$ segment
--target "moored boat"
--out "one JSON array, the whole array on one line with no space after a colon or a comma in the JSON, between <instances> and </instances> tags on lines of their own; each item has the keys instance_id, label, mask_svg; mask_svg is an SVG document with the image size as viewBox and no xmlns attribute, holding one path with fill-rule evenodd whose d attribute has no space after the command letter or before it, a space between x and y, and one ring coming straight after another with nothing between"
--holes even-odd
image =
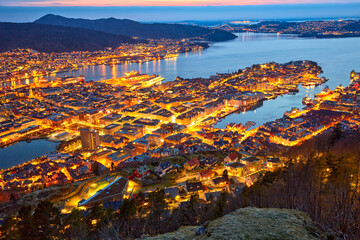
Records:
<instances>
[{"instance_id":1,"label":"moored boat","mask_svg":"<svg viewBox=\"0 0 360 240\"><path fill-rule=\"evenodd\" d=\"M304 97L302 101L302 104L309 106L313 106L314 104L313 100L309 97Z\"/></svg>"}]
</instances>

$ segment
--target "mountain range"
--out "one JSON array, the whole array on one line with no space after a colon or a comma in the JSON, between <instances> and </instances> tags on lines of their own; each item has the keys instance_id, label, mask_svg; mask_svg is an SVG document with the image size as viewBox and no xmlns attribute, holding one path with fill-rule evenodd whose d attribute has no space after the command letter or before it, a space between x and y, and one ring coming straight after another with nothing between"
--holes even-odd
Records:
<instances>
[{"instance_id":1,"label":"mountain range","mask_svg":"<svg viewBox=\"0 0 360 240\"><path fill-rule=\"evenodd\" d=\"M123 36L85 29L64 27L58 26L44 25L32 23L0 23L0 51L2 52L12 50L18 48L28 48L43 52L57 52L80 51L91 51L103 49L107 47L116 47L123 43L136 43L138 41L126 36Z\"/></svg>"},{"instance_id":2,"label":"mountain range","mask_svg":"<svg viewBox=\"0 0 360 240\"><path fill-rule=\"evenodd\" d=\"M85 19L68 18L52 14L48 14L33 22L39 24L57 25L58 26L82 28L92 30L107 32L107 33L124 35L130 37L134 37L142 39L159 39L163 38L168 39L178 39L190 38L201 39L209 41L222 41L237 38L234 34L222 30L212 29L201 27L182 24L176 24L154 23L150 24L137 22L127 19L121 19L111 18L91 20Z\"/></svg>"},{"instance_id":3,"label":"mountain range","mask_svg":"<svg viewBox=\"0 0 360 240\"><path fill-rule=\"evenodd\" d=\"M0 23L0 51L3 52L18 48L29 48L43 52L50 52L87 51L100 50L109 47L116 47L124 43L132 43L143 42L149 39L172 39L176 40L185 39L189 39L211 41L221 41L230 40L237 37L233 34L223 30L180 24L167 24L159 23L147 24L125 19L118 19L112 18L92 20L68 18L52 14L48 14L31 23Z\"/></svg>"}]
</instances>

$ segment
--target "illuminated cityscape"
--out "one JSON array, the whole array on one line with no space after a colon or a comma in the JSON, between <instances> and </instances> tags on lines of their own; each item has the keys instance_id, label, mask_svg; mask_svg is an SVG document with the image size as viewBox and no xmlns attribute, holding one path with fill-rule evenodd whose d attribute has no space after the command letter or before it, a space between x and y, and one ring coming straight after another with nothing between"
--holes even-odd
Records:
<instances>
[{"instance_id":1,"label":"illuminated cityscape","mask_svg":"<svg viewBox=\"0 0 360 240\"><path fill-rule=\"evenodd\" d=\"M86 52L45 53L36 51L29 49L18 49L13 51L2 53L0 55L1 64L0 69L0 78L1 88L13 88L27 85L31 82L41 82L43 76L49 75L70 70L78 69L84 66L92 66L105 64L111 66L133 62L135 63L151 61L157 61L166 58L176 58L179 53L200 50L208 46L205 44L199 44L188 42L166 40L162 41L153 41L149 43L130 45L127 44L115 49L110 48L102 51Z\"/></svg>"},{"instance_id":2,"label":"illuminated cityscape","mask_svg":"<svg viewBox=\"0 0 360 240\"><path fill-rule=\"evenodd\" d=\"M55 140L64 140L56 154L51 154L14 168L2 171L2 188L7 189L18 188L25 192L33 191L44 185L51 186L91 178L94 164L99 164L101 171L136 168L128 177L138 179L145 179L149 177L150 170L159 177L169 174L179 162L161 161L161 159L181 154L224 149L239 151L247 157L240 158L233 152L224 159L201 157L196 163L180 162L191 165L186 176L176 179L177 187L194 177L204 184L222 174L225 168L241 184L250 184L257 177L248 178L262 171L270 170L274 167L262 158L255 158L272 143L287 146L297 145L310 138L339 123L356 128L360 120L355 116L359 111L356 95L359 79L358 74L352 72L352 81L350 87L325 90L316 96L316 100L301 110L297 109L284 113L284 117L252 129L252 123L244 124L228 124L226 131L214 128L214 124L222 118L241 108L244 111L259 102L286 94L296 93L298 84L306 86L323 84L327 79L317 77L322 70L315 62L299 61L282 64L272 63L257 65L229 74L218 74L206 79L180 79L164 83L153 81L153 77L130 72L125 77L97 82L85 82L80 79L35 83L26 87L3 92L2 100L6 106L3 110L1 145L7 145L17 141L37 138L45 135ZM206 193L224 189L225 185L219 188L200 189ZM160 159L160 165L152 170L149 164ZM52 166L44 176L44 171L47 165ZM177 198L180 203L187 199ZM21 172L21 177L16 175Z\"/></svg>"},{"instance_id":3,"label":"illuminated cityscape","mask_svg":"<svg viewBox=\"0 0 360 240\"><path fill-rule=\"evenodd\" d=\"M31 23L0 23L0 29L6 36L0 37L0 43L9 41L0 53L0 239L220 239L219 235L212 235L221 224L240 224L226 218L241 211L255 212L275 233L267 232L262 235L224 231L224 239L268 239L302 239L292 233L304 228L315 239L357 239L360 235L360 169L358 152L360 132L360 76L358 58L360 22L357 17L315 20L309 19L280 21L263 19L197 20L173 22L138 22L127 19L105 18L68 18L50 13ZM302 223L289 232L272 224L273 219L286 219L284 213L296 215L286 223L298 220ZM184 5L203 6L202 2L175 1L174 8ZM246 225L246 229L262 234L264 226ZM270 218L262 216L263 209L277 212ZM67 51L45 51L56 44ZM0 8L12 8L12 3L4 3ZM151 6L164 6L162 1L154 2ZM59 1L60 5L68 6L68 1ZM228 7L233 1L221 4ZM42 6L46 2L40 1L36 5Z\"/></svg>"}]
</instances>

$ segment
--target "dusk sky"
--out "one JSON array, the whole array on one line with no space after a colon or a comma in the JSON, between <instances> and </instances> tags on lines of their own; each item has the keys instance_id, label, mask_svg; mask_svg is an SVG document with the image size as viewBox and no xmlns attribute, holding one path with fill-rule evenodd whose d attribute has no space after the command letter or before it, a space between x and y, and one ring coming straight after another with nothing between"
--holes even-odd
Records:
<instances>
[{"instance_id":1,"label":"dusk sky","mask_svg":"<svg viewBox=\"0 0 360 240\"><path fill-rule=\"evenodd\" d=\"M295 20L347 18L360 18L360 0L227 0L223 1L219 0L135 0L137 1L123 0L0 0L0 22L31 22L47 14L55 14L73 18L82 18L93 19L114 17L121 19L125 18L145 22L175 22L191 20L203 21L234 20Z\"/></svg>"},{"instance_id":2,"label":"dusk sky","mask_svg":"<svg viewBox=\"0 0 360 240\"><path fill-rule=\"evenodd\" d=\"M1 6L211 6L234 5L253 5L276 4L297 4L301 3L303 4L326 3L359 3L360 0L222 0L170 0L138 0L134 1L122 0L75 0L77 1L71 0L1 0L0 3Z\"/></svg>"}]
</instances>

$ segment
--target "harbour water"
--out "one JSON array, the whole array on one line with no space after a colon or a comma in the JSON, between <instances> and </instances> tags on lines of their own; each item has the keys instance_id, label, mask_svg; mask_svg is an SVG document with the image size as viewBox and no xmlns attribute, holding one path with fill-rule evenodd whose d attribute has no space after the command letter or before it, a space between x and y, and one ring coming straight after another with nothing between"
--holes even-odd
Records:
<instances>
[{"instance_id":1,"label":"harbour water","mask_svg":"<svg viewBox=\"0 0 360 240\"><path fill-rule=\"evenodd\" d=\"M132 63L111 67L106 65L90 66L74 71L48 76L50 80L64 75L73 76L85 75L87 81L91 80L95 81L119 77L130 71L134 70L149 74L158 74L165 78L165 81L172 81L178 76L185 78L202 77L206 78L217 73L232 72L258 63L273 62L283 63L294 60L311 60L317 62L323 69L323 76L330 78L326 84L332 89L341 84L345 86L349 85L349 75L352 70L360 71L360 38L316 39L307 39L299 38L293 35L241 33L238 38L231 41L215 43L205 50L181 54L175 59L166 59L154 62L138 63ZM300 92L295 95L289 95L281 96L273 100L266 101L256 109L245 112L230 114L214 127L225 128L228 123L232 122L244 124L248 121L252 121L259 125L282 116L284 112L294 107L302 108L302 99L306 96L312 96L323 89L326 85L307 89L299 86ZM40 156L55 150L55 144L44 140L38 140L30 143L20 142L0 150L0 169L16 165L22 162L28 161L35 157Z\"/></svg>"},{"instance_id":2,"label":"harbour water","mask_svg":"<svg viewBox=\"0 0 360 240\"><path fill-rule=\"evenodd\" d=\"M144 73L151 74L158 74L165 78L165 81L172 81L178 76L185 78L201 77L205 78L218 73L232 72L258 63L273 62L283 63L294 60L311 60L317 62L323 69L323 76L330 78L326 85L310 89L300 87L300 92L295 95L288 95L264 102L262 106L254 110L243 113L229 115L215 126L224 129L229 122L244 123L248 121L253 121L260 125L268 121L281 117L284 112L294 107L302 108L302 100L306 95L311 97L315 94L318 93L327 85L332 89L341 84L345 86L349 85L349 75L352 70L360 71L360 38L314 39L299 38L294 35L266 34L248 33L240 33L237 39L229 41L216 43L212 44L210 48L200 51L192 52L181 54L176 58L144 63L130 63L112 67L105 65L91 66L85 67L75 71L49 76L50 80L64 75L73 76L85 75L86 80L92 80L96 81L106 79L115 78L121 76L126 72L134 70Z\"/></svg>"},{"instance_id":3,"label":"harbour water","mask_svg":"<svg viewBox=\"0 0 360 240\"><path fill-rule=\"evenodd\" d=\"M23 142L18 142L14 144L4 148L0 148L0 169L5 169L31 160L35 158L40 157L49 153L56 151L57 143L51 142L45 139L40 139L38 140L32 140L31 142L21 141Z\"/></svg>"}]
</instances>

